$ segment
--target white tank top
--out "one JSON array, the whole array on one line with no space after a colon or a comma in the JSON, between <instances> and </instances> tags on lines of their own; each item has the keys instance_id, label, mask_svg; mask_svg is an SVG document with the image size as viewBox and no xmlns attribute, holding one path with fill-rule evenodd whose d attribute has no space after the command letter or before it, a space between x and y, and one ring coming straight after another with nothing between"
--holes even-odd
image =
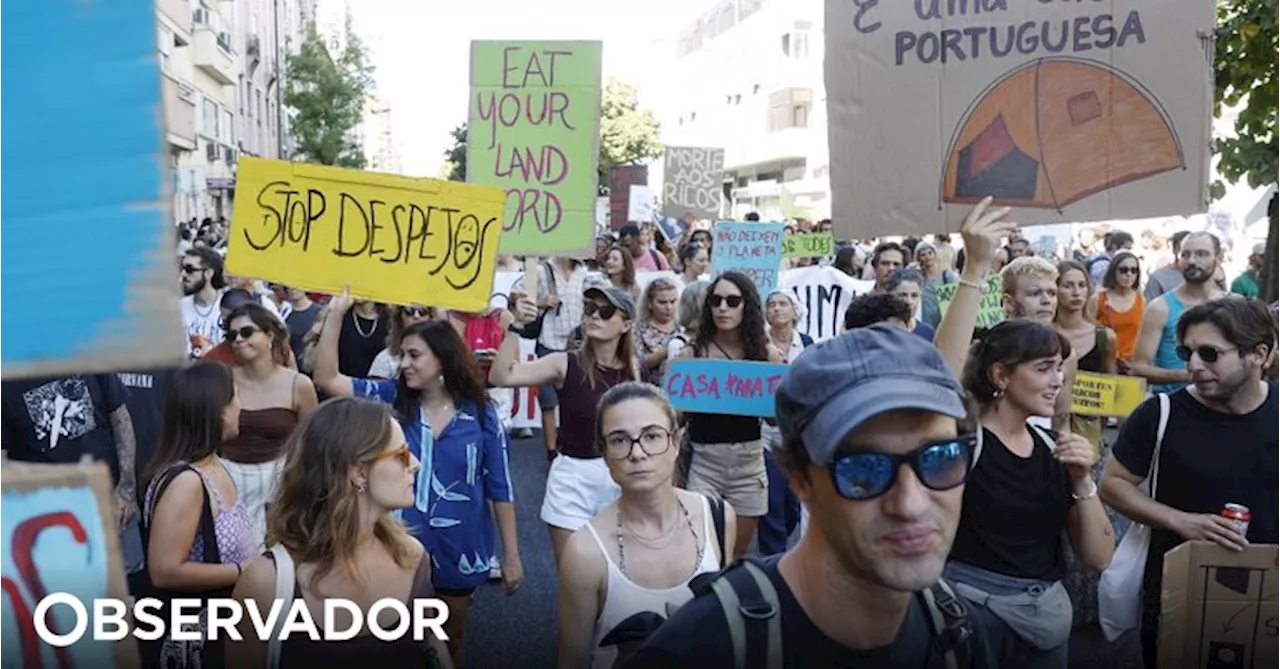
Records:
<instances>
[{"instance_id":1,"label":"white tank top","mask_svg":"<svg viewBox=\"0 0 1280 669\"><path fill-rule=\"evenodd\" d=\"M597 619L592 644L592 668L597 669L609 669L614 665L619 651L618 646L600 647L601 641L622 622L639 613L648 612L656 613L664 619L669 618L669 613L693 598L693 593L687 584L698 574L717 571L721 568L715 552L718 543L708 500L700 494L702 500L704 527L703 555L696 571L683 582L671 588L663 589L650 589L638 585L629 580L616 565L611 555L590 523L586 527L606 558L608 569L607 594L602 608ZM628 655L637 648L641 641L625 644Z\"/></svg>"}]
</instances>

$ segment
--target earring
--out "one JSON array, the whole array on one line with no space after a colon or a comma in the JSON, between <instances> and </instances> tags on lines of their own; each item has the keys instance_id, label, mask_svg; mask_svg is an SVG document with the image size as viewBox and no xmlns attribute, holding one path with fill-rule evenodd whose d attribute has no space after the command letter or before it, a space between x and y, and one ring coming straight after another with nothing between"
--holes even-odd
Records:
<instances>
[{"instance_id":1,"label":"earring","mask_svg":"<svg viewBox=\"0 0 1280 669\"><path fill-rule=\"evenodd\" d=\"M1004 395L1006 391L1002 388L998 388L993 394L992 398L995 400L1000 400Z\"/></svg>"},{"instance_id":2,"label":"earring","mask_svg":"<svg viewBox=\"0 0 1280 669\"><path fill-rule=\"evenodd\" d=\"M358 494L362 494L367 491L367 487L363 484L355 483L355 489Z\"/></svg>"}]
</instances>

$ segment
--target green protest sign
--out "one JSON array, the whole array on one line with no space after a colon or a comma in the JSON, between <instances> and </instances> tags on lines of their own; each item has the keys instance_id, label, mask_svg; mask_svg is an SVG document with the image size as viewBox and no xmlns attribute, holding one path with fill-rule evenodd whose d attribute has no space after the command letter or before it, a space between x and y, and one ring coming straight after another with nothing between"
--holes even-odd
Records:
<instances>
[{"instance_id":1,"label":"green protest sign","mask_svg":"<svg viewBox=\"0 0 1280 669\"><path fill-rule=\"evenodd\" d=\"M506 194L500 249L506 255L575 255L593 251L597 184L598 142L601 96L602 42L541 42L473 41L471 48L471 87L468 122L467 181L503 188Z\"/></svg>"},{"instance_id":2,"label":"green protest sign","mask_svg":"<svg viewBox=\"0 0 1280 669\"><path fill-rule=\"evenodd\" d=\"M1002 277L997 274L988 278L987 287L983 294L980 304L976 327L987 328L995 325L1005 320L1006 315L1003 303L1003 290ZM937 286L936 291L940 312L944 316L960 284L953 283Z\"/></svg>"},{"instance_id":3,"label":"green protest sign","mask_svg":"<svg viewBox=\"0 0 1280 669\"><path fill-rule=\"evenodd\" d=\"M828 257L834 255L835 251L834 235L830 232L821 232L817 233L799 233L783 238L783 257Z\"/></svg>"}]
</instances>

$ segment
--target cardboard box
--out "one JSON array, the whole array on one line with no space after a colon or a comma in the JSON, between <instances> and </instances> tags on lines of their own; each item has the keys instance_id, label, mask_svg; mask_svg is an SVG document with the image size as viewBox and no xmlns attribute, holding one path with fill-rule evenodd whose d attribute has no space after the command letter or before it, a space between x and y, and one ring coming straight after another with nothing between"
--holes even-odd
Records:
<instances>
[{"instance_id":1,"label":"cardboard box","mask_svg":"<svg viewBox=\"0 0 1280 669\"><path fill-rule=\"evenodd\" d=\"M1163 574L1162 609L1158 657L1160 669L1246 669L1275 667L1280 661L1278 649L1277 602L1280 579L1280 545L1255 545L1238 554L1207 541L1184 543L1166 554Z\"/></svg>"}]
</instances>

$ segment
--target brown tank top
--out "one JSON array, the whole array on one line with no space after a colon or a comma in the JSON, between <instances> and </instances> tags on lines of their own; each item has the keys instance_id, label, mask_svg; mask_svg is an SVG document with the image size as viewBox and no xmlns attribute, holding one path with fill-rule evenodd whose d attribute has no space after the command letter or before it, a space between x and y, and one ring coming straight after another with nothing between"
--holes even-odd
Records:
<instances>
[{"instance_id":1,"label":"brown tank top","mask_svg":"<svg viewBox=\"0 0 1280 669\"><path fill-rule=\"evenodd\" d=\"M378 667L415 669L428 667L427 649L429 636L419 643L411 632L394 641L383 641L367 632L367 628L362 634L346 641L312 641L304 635L292 634L281 645L280 668L338 667ZM430 581L430 557L424 553L419 563L406 603L410 612L414 610L413 599L434 597L435 593ZM301 599L303 594L295 579L294 598Z\"/></svg>"},{"instance_id":2,"label":"brown tank top","mask_svg":"<svg viewBox=\"0 0 1280 669\"><path fill-rule=\"evenodd\" d=\"M236 437L223 443L222 448L222 457L230 461L245 464L258 464L272 461L279 457L284 443L297 425L299 420L297 412L292 408L277 407L257 410L240 410L239 432Z\"/></svg>"},{"instance_id":3,"label":"brown tank top","mask_svg":"<svg viewBox=\"0 0 1280 669\"><path fill-rule=\"evenodd\" d=\"M612 387L632 379L627 370L597 367L598 379L593 386L581 364L580 353L569 353L564 383L557 391L559 400L560 426L557 435L557 444L561 454L580 459L592 459L602 457L596 445L596 409L601 397Z\"/></svg>"}]
</instances>

